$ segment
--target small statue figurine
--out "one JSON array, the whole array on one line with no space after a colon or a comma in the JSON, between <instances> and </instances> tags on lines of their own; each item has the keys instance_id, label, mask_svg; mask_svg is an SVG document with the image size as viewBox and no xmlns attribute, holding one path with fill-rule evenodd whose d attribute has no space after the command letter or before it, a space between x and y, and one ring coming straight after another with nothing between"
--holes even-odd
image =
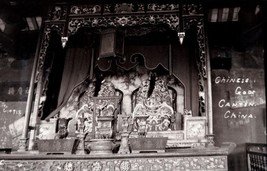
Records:
<instances>
[{"instance_id":1,"label":"small statue figurine","mask_svg":"<svg viewBox=\"0 0 267 171\"><path fill-rule=\"evenodd\" d=\"M67 118L69 119L63 118L59 118L58 123L58 130L56 138L61 139L66 138L68 135L67 127L69 122L72 118Z\"/></svg>"},{"instance_id":2,"label":"small statue figurine","mask_svg":"<svg viewBox=\"0 0 267 171\"><path fill-rule=\"evenodd\" d=\"M147 122L146 121L148 116L144 117L137 118L137 122L136 120L138 127L138 135L141 137L145 137L147 132Z\"/></svg>"},{"instance_id":3,"label":"small statue figurine","mask_svg":"<svg viewBox=\"0 0 267 171\"><path fill-rule=\"evenodd\" d=\"M121 154L126 154L130 153L128 141L129 139L130 130L129 132L130 125L128 124L131 123L131 118L128 116L124 114L122 117L122 128L121 141L120 147L118 153Z\"/></svg>"},{"instance_id":4,"label":"small statue figurine","mask_svg":"<svg viewBox=\"0 0 267 171\"><path fill-rule=\"evenodd\" d=\"M80 155L84 155L86 154L85 151L85 144L84 140L86 133L84 132L85 124L84 126L85 119L83 114L82 113L81 117L78 118L78 136L77 134L78 141L78 145L76 150L76 154Z\"/></svg>"}]
</instances>

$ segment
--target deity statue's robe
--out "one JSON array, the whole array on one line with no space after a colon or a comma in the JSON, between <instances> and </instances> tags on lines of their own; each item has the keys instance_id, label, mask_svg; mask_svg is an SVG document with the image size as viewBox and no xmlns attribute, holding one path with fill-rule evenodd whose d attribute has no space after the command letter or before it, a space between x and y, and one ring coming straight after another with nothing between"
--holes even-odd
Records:
<instances>
[{"instance_id":1,"label":"deity statue's robe","mask_svg":"<svg viewBox=\"0 0 267 171\"><path fill-rule=\"evenodd\" d=\"M95 93L96 87L94 83L90 83L86 90L80 94L76 93L81 91L75 90L74 92L69 99L66 105L60 110L60 114L59 117L62 118L73 118L69 125L69 128L72 127L72 131L74 131L78 132L79 125L81 121L81 117L83 119L84 129L83 131L88 134L89 138L93 134L93 120L96 119L92 117L95 115L93 114L98 112L94 111L95 109L100 111L101 110L102 115L113 115L113 114L115 110L115 103L110 100L103 100L102 103L95 104L94 97L113 97L117 96L116 93L114 86L110 81L104 80L101 83L99 91ZM104 126L98 124L102 124L97 122L98 126ZM75 130L74 125L77 125ZM79 87L83 89L85 88L83 87Z\"/></svg>"},{"instance_id":2,"label":"deity statue's robe","mask_svg":"<svg viewBox=\"0 0 267 171\"><path fill-rule=\"evenodd\" d=\"M135 104L136 104L133 111L133 119L135 120L135 124L134 129L136 130L141 129L139 125L144 125L143 122L143 118L146 118L146 131L165 131L173 129L172 124L172 120L174 116L174 111L172 106L172 101L166 82L161 78L157 78L152 86L151 81L153 80L149 79L143 81L141 86L137 92L136 91ZM152 93L151 91L152 88Z\"/></svg>"}]
</instances>

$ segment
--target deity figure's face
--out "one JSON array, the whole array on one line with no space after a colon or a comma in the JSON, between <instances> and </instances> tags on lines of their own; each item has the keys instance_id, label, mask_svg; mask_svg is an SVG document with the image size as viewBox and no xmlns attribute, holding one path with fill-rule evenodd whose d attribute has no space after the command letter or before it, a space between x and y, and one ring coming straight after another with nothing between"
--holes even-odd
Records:
<instances>
[{"instance_id":1,"label":"deity figure's face","mask_svg":"<svg viewBox=\"0 0 267 171\"><path fill-rule=\"evenodd\" d=\"M109 105L108 107L107 105L107 114L108 116L112 116L114 111L114 106L113 105Z\"/></svg>"},{"instance_id":2,"label":"deity figure's face","mask_svg":"<svg viewBox=\"0 0 267 171\"><path fill-rule=\"evenodd\" d=\"M164 108L163 106L160 110L160 114L163 116L168 116L166 117L170 116L169 117L173 114L172 113L171 109L168 108L164 106Z\"/></svg>"},{"instance_id":3,"label":"deity figure's face","mask_svg":"<svg viewBox=\"0 0 267 171\"><path fill-rule=\"evenodd\" d=\"M149 98L148 98L144 101L144 105L149 108L151 109L155 109L155 108L159 107L160 103L161 102L157 101L157 98L151 97Z\"/></svg>"}]
</instances>

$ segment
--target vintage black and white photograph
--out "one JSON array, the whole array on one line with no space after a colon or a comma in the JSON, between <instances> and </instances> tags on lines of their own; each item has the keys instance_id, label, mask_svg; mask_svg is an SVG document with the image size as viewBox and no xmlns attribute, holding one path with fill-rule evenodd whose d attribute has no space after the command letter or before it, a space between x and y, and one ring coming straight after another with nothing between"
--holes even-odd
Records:
<instances>
[{"instance_id":1,"label":"vintage black and white photograph","mask_svg":"<svg viewBox=\"0 0 267 171\"><path fill-rule=\"evenodd\" d=\"M0 0L0 171L267 171L266 90L266 76L267 4L266 0L95 0Z\"/></svg>"}]
</instances>

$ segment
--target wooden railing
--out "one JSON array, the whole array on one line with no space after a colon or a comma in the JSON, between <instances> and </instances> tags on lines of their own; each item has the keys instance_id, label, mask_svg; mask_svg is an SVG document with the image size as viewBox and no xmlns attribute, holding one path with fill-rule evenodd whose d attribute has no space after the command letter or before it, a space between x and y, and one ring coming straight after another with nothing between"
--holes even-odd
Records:
<instances>
[{"instance_id":1,"label":"wooden railing","mask_svg":"<svg viewBox=\"0 0 267 171\"><path fill-rule=\"evenodd\" d=\"M247 161L248 167L248 171L267 171L267 144L251 143L247 143L246 145Z\"/></svg>"}]
</instances>

